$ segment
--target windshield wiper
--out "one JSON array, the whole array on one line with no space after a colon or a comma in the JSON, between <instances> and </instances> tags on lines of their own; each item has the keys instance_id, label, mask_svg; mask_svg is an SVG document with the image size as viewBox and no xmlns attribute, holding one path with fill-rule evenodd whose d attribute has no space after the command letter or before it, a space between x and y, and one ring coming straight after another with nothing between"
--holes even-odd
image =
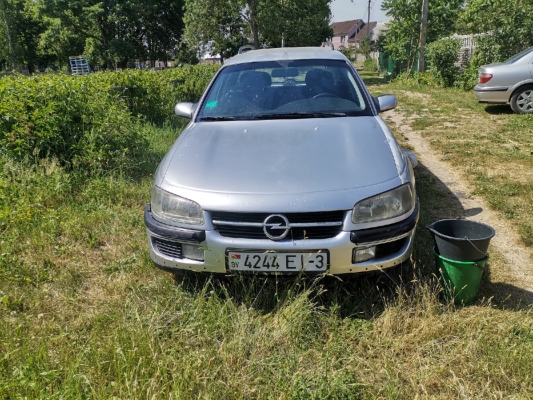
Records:
<instances>
[{"instance_id":1,"label":"windshield wiper","mask_svg":"<svg viewBox=\"0 0 533 400\"><path fill-rule=\"evenodd\" d=\"M239 118L231 116L205 116L207 117L202 117L198 120L203 121L234 121L242 118Z\"/></svg>"},{"instance_id":2,"label":"windshield wiper","mask_svg":"<svg viewBox=\"0 0 533 400\"><path fill-rule=\"evenodd\" d=\"M254 116L253 119L287 119L310 118L317 118L338 117L342 117L346 116L346 113L338 112L289 112L287 113L281 113L259 114Z\"/></svg>"}]
</instances>

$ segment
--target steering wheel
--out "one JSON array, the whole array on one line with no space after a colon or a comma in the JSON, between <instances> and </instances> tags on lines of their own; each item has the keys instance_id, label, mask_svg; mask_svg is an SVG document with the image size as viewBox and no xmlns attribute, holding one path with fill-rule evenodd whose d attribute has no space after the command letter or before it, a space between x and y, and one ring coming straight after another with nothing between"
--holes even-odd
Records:
<instances>
[{"instance_id":1,"label":"steering wheel","mask_svg":"<svg viewBox=\"0 0 533 400\"><path fill-rule=\"evenodd\" d=\"M326 97L339 98L341 97L333 93L322 92L324 93L320 93L314 96L313 95L313 99Z\"/></svg>"}]
</instances>

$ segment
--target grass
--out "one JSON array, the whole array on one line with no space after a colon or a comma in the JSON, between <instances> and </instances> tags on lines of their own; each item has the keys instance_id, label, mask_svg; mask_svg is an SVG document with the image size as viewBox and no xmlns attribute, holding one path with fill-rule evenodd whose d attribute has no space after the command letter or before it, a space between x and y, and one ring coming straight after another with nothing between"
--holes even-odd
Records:
<instances>
[{"instance_id":1,"label":"grass","mask_svg":"<svg viewBox=\"0 0 533 400\"><path fill-rule=\"evenodd\" d=\"M480 398L530 398L533 391L533 318L530 307L491 298L496 290L489 278L483 281L480 299L471 307L455 307L441 300L435 280L430 238L422 227L434 219L460 213L456 200L436 184L436 178L423 169L417 170L417 187L422 209L412 266L404 270L403 283L396 285L389 280L367 277L339 280L331 277L290 279L286 280L238 277L223 279L206 276L194 276L177 279L154 268L149 260L142 218L143 206L148 201L154 169L183 125L161 127L145 126L144 131L151 145L140 174L115 173L91 178L65 172L54 161L44 161L35 167L2 159L0 174L0 398L58 399L247 398L269 399ZM399 92L415 89L394 86L372 87L375 93L392 89L400 94L401 109L413 116L422 113L416 100ZM433 130L439 123L420 130L439 145L448 146ZM442 117L432 107L425 118ZM438 101L446 101L446 91L438 91ZM509 293L519 297L515 288L507 288ZM459 138L468 134L455 132ZM519 191L522 187L505 189Z\"/></svg>"},{"instance_id":2,"label":"grass","mask_svg":"<svg viewBox=\"0 0 533 400\"><path fill-rule=\"evenodd\" d=\"M399 97L399 110L409 116L411 127L419 132L443 155L443 159L455 166L465 180L475 189L474 194L484 197L491 207L516 226L524 244L529 247L533 247L533 220L531 212L531 199L533 199L533 115L518 115L511 112L510 106L479 104L472 93L460 90L423 87L401 83L394 83L376 87L377 94L382 90L391 91Z\"/></svg>"}]
</instances>

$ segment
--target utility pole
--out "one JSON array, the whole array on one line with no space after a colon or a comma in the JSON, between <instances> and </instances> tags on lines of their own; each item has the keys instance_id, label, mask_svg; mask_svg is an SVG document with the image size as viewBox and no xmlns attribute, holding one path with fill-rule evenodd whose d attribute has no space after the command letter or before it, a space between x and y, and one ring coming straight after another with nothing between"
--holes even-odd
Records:
<instances>
[{"instance_id":1,"label":"utility pole","mask_svg":"<svg viewBox=\"0 0 533 400\"><path fill-rule=\"evenodd\" d=\"M418 64L418 72L425 72L425 56L424 58L425 53L426 39L427 30L428 16L429 0L423 0L422 9L422 18L420 32L420 46Z\"/></svg>"},{"instance_id":2,"label":"utility pole","mask_svg":"<svg viewBox=\"0 0 533 400\"><path fill-rule=\"evenodd\" d=\"M367 36L371 35L370 34L369 32L370 26L369 27L370 20L371 3L371 0L368 0L368 7L367 24Z\"/></svg>"}]
</instances>

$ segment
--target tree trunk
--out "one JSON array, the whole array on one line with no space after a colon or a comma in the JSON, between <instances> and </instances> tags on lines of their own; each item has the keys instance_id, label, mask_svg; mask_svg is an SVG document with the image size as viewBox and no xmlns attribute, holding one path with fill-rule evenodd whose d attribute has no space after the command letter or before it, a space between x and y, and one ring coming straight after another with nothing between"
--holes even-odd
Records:
<instances>
[{"instance_id":1,"label":"tree trunk","mask_svg":"<svg viewBox=\"0 0 533 400\"><path fill-rule=\"evenodd\" d=\"M258 1L256 0L247 0L247 4L249 8L250 13L250 17L249 21L254 43L255 48L258 49L260 45L259 40L259 32L257 24L257 11Z\"/></svg>"}]
</instances>

